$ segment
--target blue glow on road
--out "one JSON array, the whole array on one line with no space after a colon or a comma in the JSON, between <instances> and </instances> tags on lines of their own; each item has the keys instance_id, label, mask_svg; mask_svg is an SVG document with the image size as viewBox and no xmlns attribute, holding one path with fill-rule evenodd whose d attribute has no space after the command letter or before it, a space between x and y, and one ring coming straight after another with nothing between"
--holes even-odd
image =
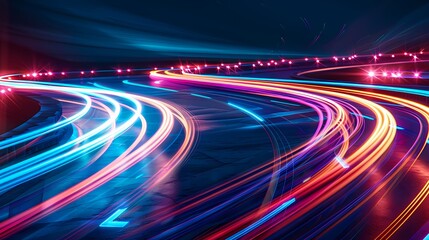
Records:
<instances>
[{"instance_id":1,"label":"blue glow on road","mask_svg":"<svg viewBox=\"0 0 429 240\"><path fill-rule=\"evenodd\" d=\"M398 130L404 130L405 128L398 126L391 125L389 126L393 128L394 127Z\"/></svg>"},{"instance_id":2,"label":"blue glow on road","mask_svg":"<svg viewBox=\"0 0 429 240\"><path fill-rule=\"evenodd\" d=\"M211 97L206 96L198 94L192 93L190 95L197 97L208 99L211 99Z\"/></svg>"},{"instance_id":3,"label":"blue glow on road","mask_svg":"<svg viewBox=\"0 0 429 240\"><path fill-rule=\"evenodd\" d=\"M115 219L119 217L121 214L127 210L127 208L121 208L123 209L119 209L115 212L108 218L99 225L101 227L110 227L121 228L125 226L130 222L126 221L115 221Z\"/></svg>"},{"instance_id":4,"label":"blue glow on road","mask_svg":"<svg viewBox=\"0 0 429 240\"><path fill-rule=\"evenodd\" d=\"M242 237L255 229L274 217L284 210L288 207L295 202L296 198L293 198L288 201L284 203L257 221L245 228L228 238L226 239L229 240L233 240L238 239Z\"/></svg>"},{"instance_id":5,"label":"blue glow on road","mask_svg":"<svg viewBox=\"0 0 429 240\"><path fill-rule=\"evenodd\" d=\"M80 97L85 100L85 104L84 108L74 115L70 117L45 127L38 128L30 132L11 137L11 138L0 141L0 149L5 149L12 146L29 141L38 137L66 126L69 124L74 122L88 113L92 106L92 100L88 96L72 91L68 91Z\"/></svg>"},{"instance_id":6,"label":"blue glow on road","mask_svg":"<svg viewBox=\"0 0 429 240\"><path fill-rule=\"evenodd\" d=\"M350 114L355 116L359 116L369 120L373 120L375 119L371 117L366 115L361 114L357 114L352 112Z\"/></svg>"},{"instance_id":7,"label":"blue glow on road","mask_svg":"<svg viewBox=\"0 0 429 240\"><path fill-rule=\"evenodd\" d=\"M300 106L300 105L292 103L285 102L281 101L274 100L270 100L271 102L276 103L287 105L294 106Z\"/></svg>"},{"instance_id":8,"label":"blue glow on road","mask_svg":"<svg viewBox=\"0 0 429 240\"><path fill-rule=\"evenodd\" d=\"M264 120L263 118L247 109L244 108L235 104L228 102L228 106L229 105L245 113L255 119L261 122L265 121Z\"/></svg>"},{"instance_id":9,"label":"blue glow on road","mask_svg":"<svg viewBox=\"0 0 429 240\"><path fill-rule=\"evenodd\" d=\"M310 113L314 111L313 109L304 109L300 110L290 111L284 112L280 112L269 114L263 117L268 118L277 118L286 117L290 116L303 114L306 113Z\"/></svg>"},{"instance_id":10,"label":"blue glow on road","mask_svg":"<svg viewBox=\"0 0 429 240\"><path fill-rule=\"evenodd\" d=\"M125 84L135 86L146 88L150 88L151 89L167 91L172 92L178 92L177 90L169 89L160 87L156 87L148 85L140 84L131 82L128 80L123 80L122 82Z\"/></svg>"}]
</instances>

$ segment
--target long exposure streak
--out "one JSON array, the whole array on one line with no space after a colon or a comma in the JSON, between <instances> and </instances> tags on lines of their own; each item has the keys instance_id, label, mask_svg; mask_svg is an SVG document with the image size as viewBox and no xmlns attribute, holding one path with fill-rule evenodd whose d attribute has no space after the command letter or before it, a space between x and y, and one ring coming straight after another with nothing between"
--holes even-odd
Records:
<instances>
[{"instance_id":1,"label":"long exposure streak","mask_svg":"<svg viewBox=\"0 0 429 240\"><path fill-rule=\"evenodd\" d=\"M0 2L0 239L357 239L429 239L429 34L429 3L422 1L393 2L389 3L369 1L334 3L323 1L213 1L72 1L23 1Z\"/></svg>"}]
</instances>

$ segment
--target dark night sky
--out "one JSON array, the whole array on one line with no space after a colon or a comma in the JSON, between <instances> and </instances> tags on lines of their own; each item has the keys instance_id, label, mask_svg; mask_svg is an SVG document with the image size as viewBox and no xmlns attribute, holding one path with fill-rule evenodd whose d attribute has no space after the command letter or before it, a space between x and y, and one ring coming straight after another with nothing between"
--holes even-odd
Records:
<instances>
[{"instance_id":1,"label":"dark night sky","mask_svg":"<svg viewBox=\"0 0 429 240\"><path fill-rule=\"evenodd\" d=\"M350 54L354 51L388 51L397 48L421 47L428 39L429 6L425 1L288 1L249 0L231 1L226 0L208 1L144 1L132 0L112 1L76 0L72 1L32 0L1 1L0 49L1 53L0 65L3 69L28 67L39 62L53 62L55 58L62 62L94 63L98 62L109 63L172 60L191 58L252 58L271 55L294 55Z\"/></svg>"}]
</instances>

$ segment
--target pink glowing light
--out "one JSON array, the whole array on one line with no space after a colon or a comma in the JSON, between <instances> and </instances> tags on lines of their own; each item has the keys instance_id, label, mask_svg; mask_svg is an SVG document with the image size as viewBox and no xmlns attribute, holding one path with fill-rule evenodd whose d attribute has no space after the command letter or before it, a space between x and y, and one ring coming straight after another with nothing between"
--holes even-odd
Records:
<instances>
[{"instance_id":1,"label":"pink glowing light","mask_svg":"<svg viewBox=\"0 0 429 240\"><path fill-rule=\"evenodd\" d=\"M400 78L402 75L402 73L398 72L396 73L392 73L391 77L392 76L394 78Z\"/></svg>"},{"instance_id":2,"label":"pink glowing light","mask_svg":"<svg viewBox=\"0 0 429 240\"><path fill-rule=\"evenodd\" d=\"M369 72L368 73L369 78L370 77L374 77L375 76L375 72L371 71Z\"/></svg>"}]
</instances>

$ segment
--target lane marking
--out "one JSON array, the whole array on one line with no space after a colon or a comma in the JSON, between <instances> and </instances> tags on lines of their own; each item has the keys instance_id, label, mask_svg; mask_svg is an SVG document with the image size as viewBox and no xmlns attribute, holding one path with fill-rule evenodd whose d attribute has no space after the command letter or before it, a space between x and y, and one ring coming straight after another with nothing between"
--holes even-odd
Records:
<instances>
[{"instance_id":1,"label":"lane marking","mask_svg":"<svg viewBox=\"0 0 429 240\"><path fill-rule=\"evenodd\" d=\"M119 209L116 211L109 217L98 226L103 227L110 227L121 228L125 226L130 222L126 221L115 221L115 219L119 217L121 214L127 210L127 208L121 208L123 209Z\"/></svg>"}]
</instances>

